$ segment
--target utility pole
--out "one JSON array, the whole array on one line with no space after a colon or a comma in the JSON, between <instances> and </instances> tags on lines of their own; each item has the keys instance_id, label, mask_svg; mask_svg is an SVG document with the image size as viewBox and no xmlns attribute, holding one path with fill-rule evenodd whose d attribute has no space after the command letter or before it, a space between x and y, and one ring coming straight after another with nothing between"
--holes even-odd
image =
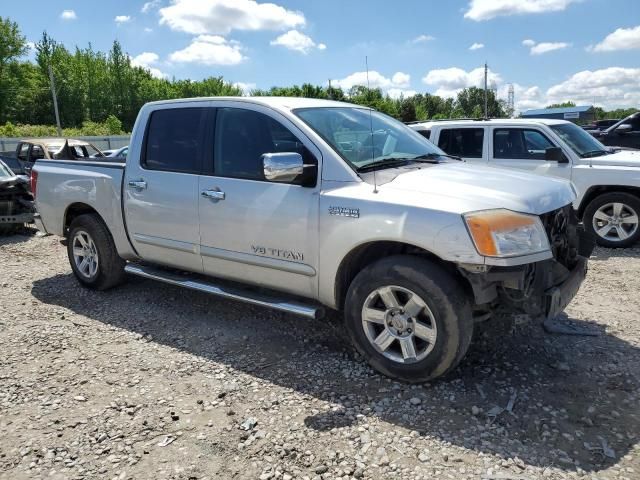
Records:
<instances>
[{"instance_id":1,"label":"utility pole","mask_svg":"<svg viewBox=\"0 0 640 480\"><path fill-rule=\"evenodd\" d=\"M485 119L488 119L488 87L487 83L488 71L488 67L486 62L485 61L484 70L484 113Z\"/></svg>"},{"instance_id":2,"label":"utility pole","mask_svg":"<svg viewBox=\"0 0 640 480\"><path fill-rule=\"evenodd\" d=\"M333 95L331 83L331 79L329 79L328 82L328 95L330 100L333 100Z\"/></svg>"},{"instance_id":3,"label":"utility pole","mask_svg":"<svg viewBox=\"0 0 640 480\"><path fill-rule=\"evenodd\" d=\"M50 85L53 99L54 109L58 136L62 138L62 131L60 122L59 113L55 83L53 72L52 68L49 62L48 69L49 77L50 81Z\"/></svg>"}]
</instances>

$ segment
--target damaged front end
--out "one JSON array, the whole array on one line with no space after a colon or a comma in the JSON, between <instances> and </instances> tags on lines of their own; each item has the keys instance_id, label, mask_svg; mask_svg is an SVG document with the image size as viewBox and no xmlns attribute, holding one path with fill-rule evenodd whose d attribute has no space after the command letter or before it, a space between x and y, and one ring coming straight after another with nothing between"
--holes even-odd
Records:
<instances>
[{"instance_id":1,"label":"damaged front end","mask_svg":"<svg viewBox=\"0 0 640 480\"><path fill-rule=\"evenodd\" d=\"M0 233L7 233L14 230L18 226L27 223L33 222L35 208L33 196L29 189L29 183L27 179L19 176L0 176Z\"/></svg>"},{"instance_id":2,"label":"damaged front end","mask_svg":"<svg viewBox=\"0 0 640 480\"><path fill-rule=\"evenodd\" d=\"M588 259L595 245L593 238L587 234L579 223L573 207L569 205L540 216L549 240L553 258L533 263L510 267L487 266L483 269L461 268L460 272L469 282L472 288L478 312L503 312L527 314L534 318L538 317L551 318L562 312L575 296L586 276Z\"/></svg>"}]
</instances>

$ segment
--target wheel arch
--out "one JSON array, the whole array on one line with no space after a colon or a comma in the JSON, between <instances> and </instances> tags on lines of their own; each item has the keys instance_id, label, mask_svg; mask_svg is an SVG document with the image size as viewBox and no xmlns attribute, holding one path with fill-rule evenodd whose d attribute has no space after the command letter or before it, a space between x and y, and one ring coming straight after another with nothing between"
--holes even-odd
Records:
<instances>
[{"instance_id":1,"label":"wheel arch","mask_svg":"<svg viewBox=\"0 0 640 480\"><path fill-rule=\"evenodd\" d=\"M80 202L76 202L71 204L66 208L63 221L63 232L66 237L70 226L74 219L81 215L88 214L95 214L104 224L104 220L98 212L91 206L85 203Z\"/></svg>"},{"instance_id":2,"label":"wheel arch","mask_svg":"<svg viewBox=\"0 0 640 480\"><path fill-rule=\"evenodd\" d=\"M577 213L580 220L583 219L584 212L589 204L596 198L601 195L607 193L625 193L633 195L640 199L640 187L615 185L596 185L589 188L584 194Z\"/></svg>"},{"instance_id":3,"label":"wheel arch","mask_svg":"<svg viewBox=\"0 0 640 480\"><path fill-rule=\"evenodd\" d=\"M358 245L348 252L340 263L335 278L334 294L336 309L342 310L350 284L359 272L369 265L384 258L395 255L417 256L428 259L443 267L455 276L465 288L466 293L472 294L471 284L461 275L453 264L444 260L432 252L420 247L404 242L388 240L377 240Z\"/></svg>"}]
</instances>

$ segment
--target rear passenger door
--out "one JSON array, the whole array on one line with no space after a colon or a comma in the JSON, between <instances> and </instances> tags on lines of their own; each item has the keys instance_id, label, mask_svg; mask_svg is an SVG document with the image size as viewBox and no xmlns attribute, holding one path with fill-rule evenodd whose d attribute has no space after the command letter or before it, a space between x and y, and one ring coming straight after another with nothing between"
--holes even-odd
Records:
<instances>
[{"instance_id":1,"label":"rear passenger door","mask_svg":"<svg viewBox=\"0 0 640 480\"><path fill-rule=\"evenodd\" d=\"M542 131L532 128L508 127L491 127L490 165L526 170L538 174L555 176L571 180L571 164L569 159L564 163L545 159L547 148L557 147Z\"/></svg>"},{"instance_id":2,"label":"rear passenger door","mask_svg":"<svg viewBox=\"0 0 640 480\"><path fill-rule=\"evenodd\" d=\"M450 155L458 156L467 161L472 162L486 162L486 157L482 153L486 151L485 140L485 127L469 127L460 127L452 128L444 127L440 130L437 143L438 147Z\"/></svg>"},{"instance_id":3,"label":"rear passenger door","mask_svg":"<svg viewBox=\"0 0 640 480\"><path fill-rule=\"evenodd\" d=\"M200 238L197 206L199 195L198 184L203 162L206 124L209 117L209 109L200 102L179 107L173 105L153 111L148 119L141 150L132 151L137 157L130 157L127 163L123 188L125 207L126 224L131 242L142 259L197 272L202 272L202 263L199 251Z\"/></svg>"}]
</instances>

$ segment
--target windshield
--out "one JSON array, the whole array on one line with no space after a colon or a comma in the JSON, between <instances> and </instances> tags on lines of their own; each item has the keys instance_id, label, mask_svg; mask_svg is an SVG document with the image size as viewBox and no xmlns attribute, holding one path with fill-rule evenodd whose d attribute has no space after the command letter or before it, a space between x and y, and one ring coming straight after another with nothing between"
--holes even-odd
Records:
<instances>
[{"instance_id":1,"label":"windshield","mask_svg":"<svg viewBox=\"0 0 640 480\"><path fill-rule=\"evenodd\" d=\"M609 153L609 149L587 132L581 128L572 123L564 124L550 125L551 129L577 154L583 158L601 155Z\"/></svg>"},{"instance_id":2,"label":"windshield","mask_svg":"<svg viewBox=\"0 0 640 480\"><path fill-rule=\"evenodd\" d=\"M432 156L437 157L445 154L422 136L395 119L375 111L354 107L316 108L297 109L293 112L313 129L356 170L362 170L368 167L380 168L396 166L403 161L408 162Z\"/></svg>"}]
</instances>

